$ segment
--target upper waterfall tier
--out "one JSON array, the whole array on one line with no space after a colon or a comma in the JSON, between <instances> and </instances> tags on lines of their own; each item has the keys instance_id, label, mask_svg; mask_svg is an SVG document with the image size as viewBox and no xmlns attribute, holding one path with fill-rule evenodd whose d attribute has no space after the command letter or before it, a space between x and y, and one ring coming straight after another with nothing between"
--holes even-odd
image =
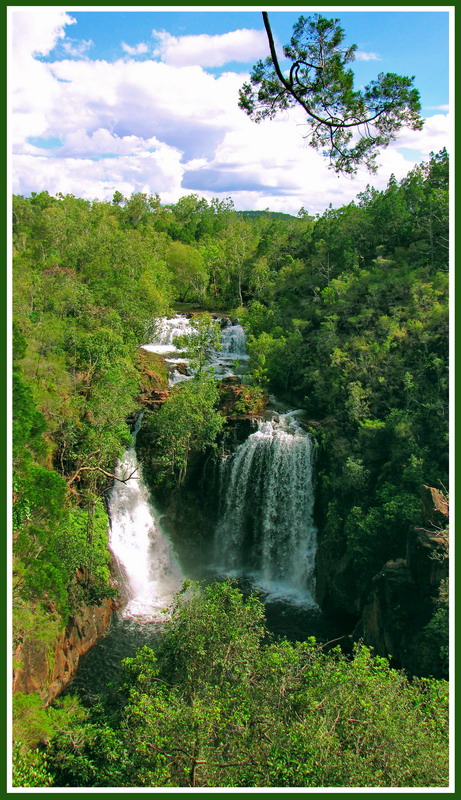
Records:
<instances>
[{"instance_id":1,"label":"upper waterfall tier","mask_svg":"<svg viewBox=\"0 0 461 800\"><path fill-rule=\"evenodd\" d=\"M184 334L193 336L196 332L190 323L190 318L178 315L170 319L164 317L156 322L154 333L154 340L150 343L142 345L143 349L164 356L166 361L170 365L169 384L173 385L193 376L188 361L174 343L176 337ZM216 319L215 323L221 327L221 350L211 350L208 355L208 368L212 368L217 379L221 379L238 374L241 370L241 363L248 359L246 352L246 334L241 325L232 325L229 320ZM185 365L189 374L185 374L185 370L178 371L177 365Z\"/></svg>"},{"instance_id":2,"label":"upper waterfall tier","mask_svg":"<svg viewBox=\"0 0 461 800\"><path fill-rule=\"evenodd\" d=\"M156 353L160 355L171 354L180 352L173 342L175 338L182 335L193 335L194 331L190 324L189 318L177 315L172 318L161 318L156 321L154 328L154 338L152 342L147 344L142 345L142 348L148 351Z\"/></svg>"},{"instance_id":3,"label":"upper waterfall tier","mask_svg":"<svg viewBox=\"0 0 461 800\"><path fill-rule=\"evenodd\" d=\"M222 464L220 493L221 513L215 536L215 556L219 570L232 575L245 575L270 595L314 606L314 568L316 544L316 532L313 522L314 490L313 481L313 445L310 436L300 427L295 417L295 411L258 422L258 429L245 440Z\"/></svg>"}]
</instances>

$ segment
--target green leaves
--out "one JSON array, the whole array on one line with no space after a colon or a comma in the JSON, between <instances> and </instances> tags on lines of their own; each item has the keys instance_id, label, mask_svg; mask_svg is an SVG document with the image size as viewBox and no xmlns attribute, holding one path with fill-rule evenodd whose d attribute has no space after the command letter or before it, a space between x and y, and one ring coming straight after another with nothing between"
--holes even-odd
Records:
<instances>
[{"instance_id":1,"label":"green leaves","mask_svg":"<svg viewBox=\"0 0 461 800\"><path fill-rule=\"evenodd\" d=\"M13 746L13 774L12 778L13 786L18 787L44 787L53 785L53 775L48 771L46 758L41 751L33 750L25 751L21 749L23 743L19 742Z\"/></svg>"},{"instance_id":2,"label":"green leaves","mask_svg":"<svg viewBox=\"0 0 461 800\"><path fill-rule=\"evenodd\" d=\"M114 462L131 439L126 419L135 409L136 379L133 364L148 323L166 310L174 291L193 293L228 309L232 303L249 303L238 312L249 331L254 382L273 387L304 407L319 438L318 503L322 547L334 570L342 556L350 565L340 602L355 610L357 597L385 560L405 555L407 530L420 522L418 484L446 482L448 154L442 152L382 192L369 188L355 205L328 210L319 218L240 217L226 204L190 197L167 209L142 196L109 204L40 195L15 200L14 462L15 644L25 640L51 648L70 610L109 594L106 517L99 496L108 488ZM127 667L122 719L107 721L101 711L54 737L53 764L20 752L18 780L45 787L56 773L55 785L116 786L446 786L446 683L439 681L411 683L363 650L349 660L310 645L265 642L259 601L241 598L233 587L211 587L202 592L195 586L178 600L162 651L139 653ZM167 482L180 485L194 456L214 444L223 424L215 382L203 373L175 388L158 413L146 412L143 434L155 450L142 465ZM340 30L319 20L299 25L287 55L300 63L291 71L314 96L361 114L360 97L354 92ZM442 595L430 607L418 640L417 667L442 676L447 668L447 603ZM409 79L382 75L368 89L367 104L393 103L380 119L384 139L416 104ZM186 343L199 368L219 329L205 317L197 321L197 336ZM310 66L322 38L329 84L322 87L319 70ZM239 400L241 412L257 407L262 391L256 386ZM267 103L281 88L278 76L267 87ZM40 729L41 715L32 706L30 730ZM261 64L259 89L273 67ZM302 40L312 35L312 51Z\"/></svg>"},{"instance_id":3,"label":"green leaves","mask_svg":"<svg viewBox=\"0 0 461 800\"><path fill-rule=\"evenodd\" d=\"M48 750L49 768L56 772L55 786L210 787L445 787L448 780L447 738L448 726L446 682L432 680L409 682L404 674L390 668L386 659L373 657L369 649L358 643L347 658L338 648L328 653L311 638L303 643L267 640L262 605L256 597L244 598L230 582L205 586L187 584L178 597L157 653L146 646L125 662L122 688L125 699L119 718L110 724L96 712L79 740L77 731L70 736L78 741L71 749L68 737L57 738Z\"/></svg>"},{"instance_id":4,"label":"green leaves","mask_svg":"<svg viewBox=\"0 0 461 800\"><path fill-rule=\"evenodd\" d=\"M196 584L188 583L177 599L167 633L160 647L158 656L162 675L169 683L181 685L182 690L191 698L211 686L247 681L249 667L265 634L263 623L264 607L256 597L252 596L245 600L235 587L227 582L220 584L216 583L202 588Z\"/></svg>"},{"instance_id":5,"label":"green leaves","mask_svg":"<svg viewBox=\"0 0 461 800\"><path fill-rule=\"evenodd\" d=\"M167 251L166 260L167 265L172 274L174 288L176 297L183 301L203 301L209 277L201 252L197 249L188 244L179 241L175 241L170 243Z\"/></svg>"},{"instance_id":6,"label":"green leaves","mask_svg":"<svg viewBox=\"0 0 461 800\"><path fill-rule=\"evenodd\" d=\"M153 479L155 483L168 482L181 486L184 481L190 456L194 453L201 452L213 445L226 420L216 409L219 398L216 382L213 378L202 372L195 377L173 388L169 396L158 411L149 418L146 427L149 437L152 437L154 447L151 456L151 465L154 470Z\"/></svg>"},{"instance_id":7,"label":"green leaves","mask_svg":"<svg viewBox=\"0 0 461 800\"><path fill-rule=\"evenodd\" d=\"M310 131L308 135L309 145L329 157L331 167L337 172L355 174L359 165L363 163L371 172L376 171L376 157L380 149L388 145L402 126L406 125L415 130L421 129L419 92L413 88L413 79L390 73L382 74L362 90L354 90L352 70L346 67L354 60L356 45L347 48L341 47L345 34L337 19L329 19L317 14L312 17L300 17L294 28L290 44L284 47L284 55L291 63L288 75L280 68L267 12L262 12L271 56L253 66L250 83L245 83L240 91L239 105L256 123L266 118L272 119L278 112L299 104L306 113Z\"/></svg>"},{"instance_id":8,"label":"green leaves","mask_svg":"<svg viewBox=\"0 0 461 800\"><path fill-rule=\"evenodd\" d=\"M190 321L191 333L178 336L173 340L176 347L183 351L187 359L189 359L192 370L201 373L205 366L209 355L213 350L217 351L221 350L221 329L219 324L214 320L210 314L202 313L192 317Z\"/></svg>"}]
</instances>

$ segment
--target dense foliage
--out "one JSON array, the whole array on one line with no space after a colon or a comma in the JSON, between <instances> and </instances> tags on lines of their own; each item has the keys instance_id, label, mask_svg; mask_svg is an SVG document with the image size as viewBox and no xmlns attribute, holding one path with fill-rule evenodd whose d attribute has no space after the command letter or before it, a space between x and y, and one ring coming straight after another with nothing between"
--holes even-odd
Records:
<instances>
[{"instance_id":1,"label":"dense foliage","mask_svg":"<svg viewBox=\"0 0 461 800\"><path fill-rule=\"evenodd\" d=\"M115 462L131 439L126 417L136 409L135 397L137 389L136 349L146 333L146 325L156 314L167 312L171 298L170 277L165 264L156 254L155 236L141 236L128 213L134 202L128 202L124 217L118 218L119 209L108 204L90 203L71 196L55 198L43 193L27 198L14 198L14 301L13 454L15 475L13 512L15 559L16 642L20 644L31 625L30 608L40 615L40 607L60 614L64 625L81 602L98 602L110 593L107 542L107 520L101 498L110 486Z\"/></svg>"},{"instance_id":2,"label":"dense foliage","mask_svg":"<svg viewBox=\"0 0 461 800\"><path fill-rule=\"evenodd\" d=\"M358 598L369 590L368 582L388 558L405 557L407 533L413 525L422 524L420 494L421 483L442 488L448 486L448 158L443 152L415 169L399 185L393 178L385 192L368 189L354 205L328 210L314 223L306 219L301 241L292 250L291 262L278 269L257 299L251 300L240 316L251 332L249 346L255 376L279 395L294 397L308 413L321 444L318 471L317 501L321 541L333 559L345 555L349 564L349 580L355 588L349 596Z\"/></svg>"},{"instance_id":3,"label":"dense foliage","mask_svg":"<svg viewBox=\"0 0 461 800\"><path fill-rule=\"evenodd\" d=\"M224 418L216 408L219 397L216 381L210 376L200 373L182 386L174 387L169 396L158 411L148 415L144 429L144 439L148 439L149 445L148 452L144 452L144 469L153 484L164 483L180 487L183 483L190 458L193 453L201 452L214 445L215 441L225 422Z\"/></svg>"},{"instance_id":4,"label":"dense foliage","mask_svg":"<svg viewBox=\"0 0 461 800\"><path fill-rule=\"evenodd\" d=\"M298 217L236 213L230 200L208 202L191 194L171 206L161 206L158 197L115 195L111 204L43 193L14 199L13 453L14 647L33 641L51 652L69 617L85 603L100 603L115 593L110 580L104 499L112 484L116 462L131 440L129 421L140 407L137 396L148 379L141 372L138 346L149 339L156 318L172 312L173 302L188 301L209 309L233 310L248 330L251 368L247 400L242 396L242 412L248 411L269 390L305 411L318 442L317 511L320 546L332 562L346 565L343 605L356 611L385 560L404 556L408 531L421 524L420 484L444 488L448 485L447 338L448 258L448 157L443 151L382 192L369 187L355 202L312 219L302 208ZM178 607L162 654L141 653L127 668L128 694L115 726L88 720L81 735L81 749L65 756L68 739L54 744L52 773L66 786L78 774L81 785L151 784L168 785L294 785L406 785L443 785L445 771L439 751L429 765L428 746L439 746L441 684L408 682L361 648L350 663L337 654L329 657L312 645L261 645L263 630L257 602L240 600L232 589L214 589ZM198 375L174 390L159 410L145 415L156 450L146 467L160 479L180 486L190 457L213 444L223 424L215 382L201 369L211 330L204 316L195 344ZM445 582L434 598L423 636L425 648L418 674L447 676L448 589ZM16 766L26 785L47 785L50 755L28 749L44 739L27 736L20 730ZM18 717L43 722L36 708L19 698ZM394 697L387 708L366 700L381 693ZM237 631L248 655L234 646L233 631ZM179 639L189 629L192 652ZM233 607L235 627L222 613ZM162 370L153 379L165 386ZM386 744L384 730L394 731Z\"/></svg>"},{"instance_id":5,"label":"dense foliage","mask_svg":"<svg viewBox=\"0 0 461 800\"><path fill-rule=\"evenodd\" d=\"M213 584L202 590L194 584L179 594L168 629L156 654L147 646L125 662L125 672L117 703L92 709L83 725L80 720L55 736L46 752L47 765L56 786L181 787L261 787L446 786L447 782L447 684L443 681L421 680L410 683L403 674L389 668L387 660L373 657L367 648L359 644L350 660L338 650L326 652L312 639L296 645L284 640L272 643L266 639L263 605L254 596L246 599L229 584Z\"/></svg>"}]
</instances>

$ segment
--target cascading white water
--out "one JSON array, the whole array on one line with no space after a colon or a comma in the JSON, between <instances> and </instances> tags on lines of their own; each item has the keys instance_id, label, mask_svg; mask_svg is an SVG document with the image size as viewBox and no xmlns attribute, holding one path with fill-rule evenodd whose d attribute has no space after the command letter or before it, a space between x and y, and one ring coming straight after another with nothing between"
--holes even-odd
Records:
<instances>
[{"instance_id":1,"label":"cascading white water","mask_svg":"<svg viewBox=\"0 0 461 800\"><path fill-rule=\"evenodd\" d=\"M241 371L241 363L247 361L249 357L246 352L246 334L242 326L238 325L233 325L228 321L226 325L222 328L221 337L221 349L210 354L209 362L212 367L217 378L222 379L222 378L234 376Z\"/></svg>"},{"instance_id":2,"label":"cascading white water","mask_svg":"<svg viewBox=\"0 0 461 800\"><path fill-rule=\"evenodd\" d=\"M314 568L316 544L316 532L313 520L314 491L313 482L313 446L311 438L296 421L296 412L273 414L273 419L259 421L257 430L229 457L223 460L221 472L220 515L215 537L215 559L217 572L249 578L271 598L279 598L314 607ZM247 359L245 330L239 325L234 325L228 320L215 320L221 327L221 350L209 353L208 364L218 379L233 375L238 371L237 363ZM189 319L178 315L174 318L158 320L156 340L143 348L164 355L173 368L170 372L170 385L190 377L177 370L177 364L187 362L172 342L177 335L194 332Z\"/></svg>"},{"instance_id":3,"label":"cascading white water","mask_svg":"<svg viewBox=\"0 0 461 800\"><path fill-rule=\"evenodd\" d=\"M170 386L193 377L192 372L188 375L183 371L179 371L177 367L181 364L185 365L187 370L188 360L181 356L181 352L174 343L175 338L182 335L194 335L195 331L190 324L190 320L186 316L177 315L172 318L161 318L156 321L154 328L154 340L150 343L142 345L142 349L155 353L164 357L165 362L169 364L169 378L168 382Z\"/></svg>"},{"instance_id":4,"label":"cascading white water","mask_svg":"<svg viewBox=\"0 0 461 800\"><path fill-rule=\"evenodd\" d=\"M313 525L312 446L310 438L297 423L292 412L258 424L258 429L223 463L221 501L222 511L216 535L216 565L204 564L204 574L209 577L211 571L247 578L264 592L271 629L279 633L303 638L306 630L306 613L312 617L319 613L313 598L314 586L315 529ZM118 478L129 478L126 483L115 482L109 500L111 550L123 568L129 600L125 609L114 618L109 633L99 641L81 664L73 685L94 696L95 691L105 692L107 680L118 680L121 659L131 656L143 643L151 647L162 633L165 612L184 580L171 542L161 528L142 477L134 447L127 450L116 471ZM173 365L184 361L173 344L173 337L187 332L189 321L185 316L160 322L158 340L144 347L160 354L171 353ZM215 355L221 360L222 369L234 367L236 361L245 359L245 334L241 327L218 321L222 329L223 350ZM134 433L136 437L141 421L140 416Z\"/></svg>"},{"instance_id":5,"label":"cascading white water","mask_svg":"<svg viewBox=\"0 0 461 800\"><path fill-rule=\"evenodd\" d=\"M313 447L311 438L300 426L295 418L296 411L258 422L258 430L249 436L222 465L221 484L221 498L222 510L215 537L215 555L221 571L233 575L245 575L270 596L314 606L314 565L316 545L316 530L313 523L314 490L313 483Z\"/></svg>"},{"instance_id":6,"label":"cascading white water","mask_svg":"<svg viewBox=\"0 0 461 800\"><path fill-rule=\"evenodd\" d=\"M162 318L156 322L153 342L141 346L144 350L161 355L170 366L169 379L170 386L193 377L188 359L182 356L181 352L174 343L175 338L181 335L194 335L196 332L187 317L177 315L172 318ZM225 324L221 332L221 349L212 351L208 355L208 368L213 370L214 376L218 379L233 376L239 371L238 364L249 359L246 350L246 334L241 325L233 325L228 321L216 319L214 324L219 325ZM177 369L180 364L186 367L186 371Z\"/></svg>"},{"instance_id":7,"label":"cascading white water","mask_svg":"<svg viewBox=\"0 0 461 800\"><path fill-rule=\"evenodd\" d=\"M221 353L231 355L242 358L242 356L246 356L246 335L242 326L238 324L233 325L229 323L223 328L221 337L222 349Z\"/></svg>"},{"instance_id":8,"label":"cascading white water","mask_svg":"<svg viewBox=\"0 0 461 800\"><path fill-rule=\"evenodd\" d=\"M188 318L177 314L174 318L161 318L156 321L154 332L154 341L148 344L142 345L143 349L162 355L179 352L177 347L174 344L174 339L179 336L185 334L190 335L195 333Z\"/></svg>"},{"instance_id":9,"label":"cascading white water","mask_svg":"<svg viewBox=\"0 0 461 800\"><path fill-rule=\"evenodd\" d=\"M110 536L110 548L122 566L128 581L129 602L122 614L126 617L140 617L151 620L164 619L164 610L172 601L176 592L180 589L183 578L171 544L159 525L149 499L148 491L143 481L134 446L125 452L123 460L117 466L116 475L120 478L131 476L126 483L115 482L109 500L109 512L111 523ZM139 418L134 434L138 431L140 423Z\"/></svg>"}]
</instances>

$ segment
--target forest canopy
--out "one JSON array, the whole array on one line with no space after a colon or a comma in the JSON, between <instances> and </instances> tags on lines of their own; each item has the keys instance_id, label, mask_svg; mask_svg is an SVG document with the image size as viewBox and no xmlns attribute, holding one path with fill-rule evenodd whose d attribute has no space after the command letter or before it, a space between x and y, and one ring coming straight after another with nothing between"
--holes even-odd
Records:
<instances>
[{"instance_id":1,"label":"forest canopy","mask_svg":"<svg viewBox=\"0 0 461 800\"><path fill-rule=\"evenodd\" d=\"M124 675L117 695L110 700L105 711L100 706L56 736L47 753L47 769L54 774L54 786L229 787L274 786L278 787L361 786L444 786L447 781L447 761L444 743L447 731L446 682L421 680L410 683L403 674L389 668L387 660L374 657L366 647L357 645L352 659L344 656L338 648L327 653L311 639L303 643L267 642L263 604L255 597L244 598L236 588L225 582L202 588L190 585L178 596L170 624L156 653L146 646L124 662Z\"/></svg>"},{"instance_id":2,"label":"forest canopy","mask_svg":"<svg viewBox=\"0 0 461 800\"><path fill-rule=\"evenodd\" d=\"M146 377L139 351L161 317L173 315L176 303L193 303L203 310L227 312L247 329L250 370L246 381L258 397L270 391L305 411L319 446L317 469L317 513L320 536L331 557L349 564L348 608L361 601L385 561L405 558L408 531L425 525L420 498L421 484L446 490L448 480L448 154L443 150L382 191L369 187L354 202L313 217L237 213L232 202L188 196L165 207L156 195L115 193L112 202L89 201L70 195L35 194L13 198L14 310L13 343L13 589L15 653L27 642L50 653L71 616L86 604L99 605L117 594L109 567L106 501L117 461L133 440L131 430ZM351 660L324 652L314 644L264 643L262 612L256 600L244 600L232 586L193 591L190 607L179 600L162 654L142 652L126 665L126 683L115 721L62 707L46 713L36 696L18 697L17 785L102 785L134 786L138 776L143 785L245 785L254 780L280 785L387 785L445 785L445 763L448 596L446 582L427 601L427 622L416 643L421 657L404 665L414 682L360 646ZM158 477L182 483L190 456L213 446L226 422L219 410L219 387L211 377L201 375L175 391L159 411L146 412L146 421L158 443ZM165 366L152 355L148 380L159 389L166 389ZM213 629L198 631L193 609L215 609ZM286 754L276 743L284 736ZM194 639L203 636L203 653ZM392 699L382 706L383 691Z\"/></svg>"}]
</instances>

